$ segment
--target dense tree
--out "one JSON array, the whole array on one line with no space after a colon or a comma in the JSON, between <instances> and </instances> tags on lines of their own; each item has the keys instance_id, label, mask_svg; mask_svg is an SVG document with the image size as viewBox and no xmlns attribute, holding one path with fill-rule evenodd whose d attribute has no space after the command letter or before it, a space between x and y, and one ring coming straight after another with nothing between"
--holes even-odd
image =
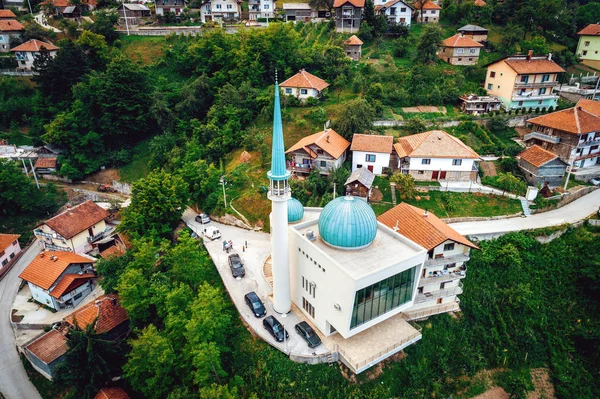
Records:
<instances>
[{"instance_id":1,"label":"dense tree","mask_svg":"<svg viewBox=\"0 0 600 399\"><path fill-rule=\"evenodd\" d=\"M119 15L114 12L100 11L95 14L96 16L94 23L91 27L91 31L104 37L108 43L113 43L117 39L118 35L115 31L115 26L119 19Z\"/></svg>"},{"instance_id":2,"label":"dense tree","mask_svg":"<svg viewBox=\"0 0 600 399\"><path fill-rule=\"evenodd\" d=\"M320 9L324 8L328 10L331 14L333 11L334 0L309 0L309 3L312 9Z\"/></svg>"},{"instance_id":3,"label":"dense tree","mask_svg":"<svg viewBox=\"0 0 600 399\"><path fill-rule=\"evenodd\" d=\"M433 63L437 58L436 54L442 39L442 29L436 24L428 24L425 25L417 43L417 53L416 58L417 62L426 63Z\"/></svg>"},{"instance_id":4,"label":"dense tree","mask_svg":"<svg viewBox=\"0 0 600 399\"><path fill-rule=\"evenodd\" d=\"M577 8L576 15L575 20L576 18L577 29L582 29L588 25L600 22L600 3L596 2L591 2Z\"/></svg>"},{"instance_id":5,"label":"dense tree","mask_svg":"<svg viewBox=\"0 0 600 399\"><path fill-rule=\"evenodd\" d=\"M396 184L396 190L398 190L401 198L406 199L410 199L414 197L415 193L415 182L413 176L409 174L405 174L400 172L395 172L389 181Z\"/></svg>"},{"instance_id":6,"label":"dense tree","mask_svg":"<svg viewBox=\"0 0 600 399\"><path fill-rule=\"evenodd\" d=\"M350 141L354 133L362 133L366 130L372 128L373 123L375 116L373 109L364 99L358 99L350 101L346 105L346 107L334 123L333 129Z\"/></svg>"}]
</instances>

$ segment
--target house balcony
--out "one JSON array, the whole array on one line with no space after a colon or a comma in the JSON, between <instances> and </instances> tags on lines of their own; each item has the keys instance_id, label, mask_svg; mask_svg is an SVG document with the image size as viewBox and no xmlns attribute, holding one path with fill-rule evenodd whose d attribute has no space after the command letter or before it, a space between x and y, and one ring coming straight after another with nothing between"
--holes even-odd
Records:
<instances>
[{"instance_id":1,"label":"house balcony","mask_svg":"<svg viewBox=\"0 0 600 399\"><path fill-rule=\"evenodd\" d=\"M595 138L597 139L581 142L578 145L578 147L586 147L594 145L600 145L600 138Z\"/></svg>"},{"instance_id":2,"label":"house balcony","mask_svg":"<svg viewBox=\"0 0 600 399\"><path fill-rule=\"evenodd\" d=\"M553 87L558 85L559 83L556 81L549 81L545 82L519 82L515 83L515 88L534 88L549 87Z\"/></svg>"},{"instance_id":3,"label":"house balcony","mask_svg":"<svg viewBox=\"0 0 600 399\"><path fill-rule=\"evenodd\" d=\"M314 164L292 164L289 171L299 173L304 173L308 174L309 173L314 169L316 169L316 165Z\"/></svg>"},{"instance_id":4,"label":"house balcony","mask_svg":"<svg viewBox=\"0 0 600 399\"><path fill-rule=\"evenodd\" d=\"M53 234L43 232L43 231L39 229L35 229L34 231L34 235L38 238L42 237L50 239L56 239L66 241L66 239L60 235L56 233L51 233Z\"/></svg>"},{"instance_id":5,"label":"house balcony","mask_svg":"<svg viewBox=\"0 0 600 399\"><path fill-rule=\"evenodd\" d=\"M403 312L404 315L407 320L416 320L428 317L433 315L450 312L456 311L460 311L460 307L459 305L460 301L458 297L456 302L449 304L445 304L424 308L419 309L412 311L409 309Z\"/></svg>"},{"instance_id":6,"label":"house balcony","mask_svg":"<svg viewBox=\"0 0 600 399\"><path fill-rule=\"evenodd\" d=\"M583 160L593 158L600 157L600 152L596 152L592 153L584 155L579 155L575 157L575 161Z\"/></svg>"},{"instance_id":7,"label":"house balcony","mask_svg":"<svg viewBox=\"0 0 600 399\"><path fill-rule=\"evenodd\" d=\"M450 263L467 262L470 258L469 254L459 254L451 256L435 258L426 260L424 264L426 267L437 266L445 265Z\"/></svg>"},{"instance_id":8,"label":"house balcony","mask_svg":"<svg viewBox=\"0 0 600 399\"><path fill-rule=\"evenodd\" d=\"M417 295L414 301L415 304L420 303L431 301L441 298L448 297L461 294L463 291L463 285L461 280L458 286L447 289L439 290L425 293Z\"/></svg>"},{"instance_id":9,"label":"house balcony","mask_svg":"<svg viewBox=\"0 0 600 399\"><path fill-rule=\"evenodd\" d=\"M560 142L560 137L552 136L545 134L537 132L532 132L524 135L524 141L526 141L532 139L536 139L547 142L551 143L556 144Z\"/></svg>"},{"instance_id":10,"label":"house balcony","mask_svg":"<svg viewBox=\"0 0 600 399\"><path fill-rule=\"evenodd\" d=\"M427 277L422 277L419 281L418 285L419 287L432 284L438 284L444 282L448 282L457 279L461 279L466 277L466 270L461 270L453 272L443 271L437 272L437 275L431 275Z\"/></svg>"},{"instance_id":11,"label":"house balcony","mask_svg":"<svg viewBox=\"0 0 600 399\"><path fill-rule=\"evenodd\" d=\"M546 100L557 99L560 97L557 95L548 94L536 95L520 95L516 94L512 96L512 101L527 101Z\"/></svg>"},{"instance_id":12,"label":"house balcony","mask_svg":"<svg viewBox=\"0 0 600 399\"><path fill-rule=\"evenodd\" d=\"M53 251L62 251L73 252L71 248L67 247L60 246L45 242L44 243L44 247L46 250Z\"/></svg>"}]
</instances>

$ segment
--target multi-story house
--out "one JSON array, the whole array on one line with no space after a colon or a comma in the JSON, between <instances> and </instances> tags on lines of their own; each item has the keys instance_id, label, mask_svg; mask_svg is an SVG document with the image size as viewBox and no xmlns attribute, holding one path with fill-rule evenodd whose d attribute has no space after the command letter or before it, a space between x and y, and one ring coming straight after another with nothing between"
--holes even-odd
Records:
<instances>
[{"instance_id":1,"label":"multi-story house","mask_svg":"<svg viewBox=\"0 0 600 399\"><path fill-rule=\"evenodd\" d=\"M525 178L529 184L535 187L547 185L552 186L558 186L562 184L566 172L567 164L558 157L559 156L536 145L534 145L518 154L519 161L518 166L523 171Z\"/></svg>"},{"instance_id":2,"label":"multi-story house","mask_svg":"<svg viewBox=\"0 0 600 399\"><path fill-rule=\"evenodd\" d=\"M413 306L403 312L411 319L417 319L436 314L459 310L459 301L458 295L462 293L462 280L466 275L466 263L470 257L470 250L479 248L450 227L430 212L405 203L401 203L378 217L378 221L421 246L427 250L427 256L420 273L417 284L417 292Z\"/></svg>"},{"instance_id":3,"label":"multi-story house","mask_svg":"<svg viewBox=\"0 0 600 399\"><path fill-rule=\"evenodd\" d=\"M124 25L128 24L131 25L139 25L143 20L143 18L151 17L151 12L149 8L142 4L137 4L123 3L116 8L119 15L119 24Z\"/></svg>"},{"instance_id":4,"label":"multi-story house","mask_svg":"<svg viewBox=\"0 0 600 399\"><path fill-rule=\"evenodd\" d=\"M0 234L0 269L7 265L16 255L20 253L21 249L19 244L18 239L21 235L7 234Z\"/></svg>"},{"instance_id":5,"label":"multi-story house","mask_svg":"<svg viewBox=\"0 0 600 399\"><path fill-rule=\"evenodd\" d=\"M301 174L309 174L313 169L317 169L322 175L328 175L331 170L341 167L346 158L346 151L350 145L348 141L332 129L325 129L325 130L303 138L287 150L285 154L291 154L291 162L287 163L292 173Z\"/></svg>"},{"instance_id":6,"label":"multi-story house","mask_svg":"<svg viewBox=\"0 0 600 399\"><path fill-rule=\"evenodd\" d=\"M10 48L11 40L17 40L21 38L24 31L24 26L15 19L11 19L2 17L4 18L0 18L0 52L9 52ZM1 11L9 11L14 17L14 13L9 10L0 10ZM8 16L8 13L4 13L0 15Z\"/></svg>"},{"instance_id":7,"label":"multi-story house","mask_svg":"<svg viewBox=\"0 0 600 399\"><path fill-rule=\"evenodd\" d=\"M501 102L496 96L478 96L474 94L464 95L460 96L461 106L462 112L469 114L483 114L488 113L492 111L496 111L500 110Z\"/></svg>"},{"instance_id":8,"label":"multi-story house","mask_svg":"<svg viewBox=\"0 0 600 399\"><path fill-rule=\"evenodd\" d=\"M381 0L375 0L375 12L379 15L384 15L388 21L388 23L403 24L410 27L413 8L407 3L401 0L393 0L389 1Z\"/></svg>"},{"instance_id":9,"label":"multi-story house","mask_svg":"<svg viewBox=\"0 0 600 399\"><path fill-rule=\"evenodd\" d=\"M600 69L600 23L595 24L590 24L579 32L578 31L579 39L576 54L581 60L582 63L596 69Z\"/></svg>"},{"instance_id":10,"label":"multi-story house","mask_svg":"<svg viewBox=\"0 0 600 399\"><path fill-rule=\"evenodd\" d=\"M334 5L336 29L337 32L346 33L357 33L359 30L365 4L365 0L335 0Z\"/></svg>"},{"instance_id":11,"label":"multi-story house","mask_svg":"<svg viewBox=\"0 0 600 399\"><path fill-rule=\"evenodd\" d=\"M448 63L454 65L476 65L479 59L480 50L484 47L481 43L475 41L459 33L442 41L437 54L439 58Z\"/></svg>"},{"instance_id":12,"label":"multi-story house","mask_svg":"<svg viewBox=\"0 0 600 399\"><path fill-rule=\"evenodd\" d=\"M311 6L307 3L283 3L282 7L285 17L286 22L292 21L294 22L299 21L308 22L317 17L317 11L311 8Z\"/></svg>"},{"instance_id":13,"label":"multi-story house","mask_svg":"<svg viewBox=\"0 0 600 399\"><path fill-rule=\"evenodd\" d=\"M156 15L165 15L166 12L170 12L176 15L180 15L183 11L186 5L186 0L155 0L155 11Z\"/></svg>"},{"instance_id":14,"label":"multi-story house","mask_svg":"<svg viewBox=\"0 0 600 399\"><path fill-rule=\"evenodd\" d=\"M210 20L219 22L241 20L241 0L206 0L202 3L201 10L201 17L203 22Z\"/></svg>"},{"instance_id":15,"label":"multi-story house","mask_svg":"<svg viewBox=\"0 0 600 399\"><path fill-rule=\"evenodd\" d=\"M600 103L589 100L580 100L574 107L533 118L527 121L533 131L524 136L524 140L527 145L535 144L559 156L561 160L570 165L575 169L574 175L577 180L587 180L600 175L599 158L600 160Z\"/></svg>"},{"instance_id":16,"label":"multi-story house","mask_svg":"<svg viewBox=\"0 0 600 399\"><path fill-rule=\"evenodd\" d=\"M14 53L18 64L18 69L25 70L32 70L35 60L40 53L42 48L46 49L51 57L55 57L56 54L59 48L52 44L40 41L36 39L32 39L28 41L10 50L10 51Z\"/></svg>"},{"instance_id":17,"label":"multi-story house","mask_svg":"<svg viewBox=\"0 0 600 399\"><path fill-rule=\"evenodd\" d=\"M40 225L34 230L34 234L46 250L68 251L80 254L84 254L92 250L92 243L100 238L104 238L111 229L105 222L109 215L107 211L89 200L60 214L48 220Z\"/></svg>"},{"instance_id":18,"label":"multi-story house","mask_svg":"<svg viewBox=\"0 0 600 399\"><path fill-rule=\"evenodd\" d=\"M489 94L499 96L506 110L526 108L543 108L556 107L559 96L553 93L553 89L559 85L557 78L559 74L566 71L552 60L552 53L545 56L534 56L531 49L527 55L518 55L506 57L486 65L487 69L485 88Z\"/></svg>"},{"instance_id":19,"label":"multi-story house","mask_svg":"<svg viewBox=\"0 0 600 399\"><path fill-rule=\"evenodd\" d=\"M248 0L249 14L249 19L253 21L255 20L262 19L272 18L275 16L276 8L276 2L273 0Z\"/></svg>"},{"instance_id":20,"label":"multi-story house","mask_svg":"<svg viewBox=\"0 0 600 399\"><path fill-rule=\"evenodd\" d=\"M390 164L390 158L393 148L393 136L384 136L364 134L354 134L350 150L352 153L352 171L365 167L371 172L379 176L389 170Z\"/></svg>"},{"instance_id":21,"label":"multi-story house","mask_svg":"<svg viewBox=\"0 0 600 399\"><path fill-rule=\"evenodd\" d=\"M362 53L362 46L363 42L355 35L353 35L344 42L344 50L346 55L354 61L359 61L361 57Z\"/></svg>"},{"instance_id":22,"label":"multi-story house","mask_svg":"<svg viewBox=\"0 0 600 399\"><path fill-rule=\"evenodd\" d=\"M488 33L488 29L478 26L469 24L462 27L458 29L458 32L471 39L479 43L483 43L487 41Z\"/></svg>"},{"instance_id":23,"label":"multi-story house","mask_svg":"<svg viewBox=\"0 0 600 399\"><path fill-rule=\"evenodd\" d=\"M437 23L439 22L441 7L430 0L417 0L413 5L414 11L415 9L416 21L424 23Z\"/></svg>"},{"instance_id":24,"label":"multi-story house","mask_svg":"<svg viewBox=\"0 0 600 399\"><path fill-rule=\"evenodd\" d=\"M457 138L441 130L436 130L423 133L402 137L393 145L397 158L397 168L402 173L411 175L416 181L438 181L442 180L457 181L474 181L477 176L477 169L476 162L480 160L480 156L472 149Z\"/></svg>"},{"instance_id":25,"label":"multi-story house","mask_svg":"<svg viewBox=\"0 0 600 399\"><path fill-rule=\"evenodd\" d=\"M279 85L284 90L284 94L288 96L293 96L304 102L309 97L317 98L320 97L323 90L330 85L322 79L303 70L300 70L299 72L286 80Z\"/></svg>"}]
</instances>

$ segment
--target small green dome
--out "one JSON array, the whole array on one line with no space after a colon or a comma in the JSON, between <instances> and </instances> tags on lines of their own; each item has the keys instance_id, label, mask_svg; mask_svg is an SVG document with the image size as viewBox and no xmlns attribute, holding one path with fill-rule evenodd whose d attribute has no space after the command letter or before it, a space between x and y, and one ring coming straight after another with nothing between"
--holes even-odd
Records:
<instances>
[{"instance_id":1,"label":"small green dome","mask_svg":"<svg viewBox=\"0 0 600 399\"><path fill-rule=\"evenodd\" d=\"M350 249L357 249L368 246L375 238L377 231L377 219L375 214L371 207L363 200L349 196L336 198L327 204L321 213L318 223L319 231L321 237L325 242L334 247Z\"/></svg>"},{"instance_id":2,"label":"small green dome","mask_svg":"<svg viewBox=\"0 0 600 399\"><path fill-rule=\"evenodd\" d=\"M288 214L288 223L294 223L299 221L303 218L304 212L304 208L300 201L294 198L290 198L287 202Z\"/></svg>"}]
</instances>

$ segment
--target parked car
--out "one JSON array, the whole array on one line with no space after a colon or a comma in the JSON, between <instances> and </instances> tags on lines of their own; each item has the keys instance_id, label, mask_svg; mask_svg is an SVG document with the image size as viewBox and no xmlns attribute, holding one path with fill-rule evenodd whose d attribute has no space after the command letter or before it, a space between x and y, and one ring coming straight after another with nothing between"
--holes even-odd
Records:
<instances>
[{"instance_id":1,"label":"parked car","mask_svg":"<svg viewBox=\"0 0 600 399\"><path fill-rule=\"evenodd\" d=\"M210 222L210 219L208 215L203 213L199 215L198 214L195 218L195 221L202 224L206 224Z\"/></svg>"},{"instance_id":2,"label":"parked car","mask_svg":"<svg viewBox=\"0 0 600 399\"><path fill-rule=\"evenodd\" d=\"M246 303L252 311L255 316L259 318L266 315L266 309L263 303L258 296L254 291L253 291L246 294L244 298Z\"/></svg>"},{"instance_id":3,"label":"parked car","mask_svg":"<svg viewBox=\"0 0 600 399\"><path fill-rule=\"evenodd\" d=\"M599 186L600 184L600 178L594 178L589 181L590 183L596 186Z\"/></svg>"},{"instance_id":4,"label":"parked car","mask_svg":"<svg viewBox=\"0 0 600 399\"><path fill-rule=\"evenodd\" d=\"M204 236L209 239L214 240L222 237L219 229L213 226L210 226L204 229Z\"/></svg>"},{"instance_id":5,"label":"parked car","mask_svg":"<svg viewBox=\"0 0 600 399\"><path fill-rule=\"evenodd\" d=\"M267 316L263 321L263 325L266 330L279 342L283 342L284 340L289 338L289 335L287 331L279 321L273 316Z\"/></svg>"},{"instance_id":6,"label":"parked car","mask_svg":"<svg viewBox=\"0 0 600 399\"><path fill-rule=\"evenodd\" d=\"M314 348L320 345L321 341L319 337L316 333L308 323L304 321L300 322L295 327L296 332L305 340L310 348Z\"/></svg>"},{"instance_id":7,"label":"parked car","mask_svg":"<svg viewBox=\"0 0 600 399\"><path fill-rule=\"evenodd\" d=\"M240 277L244 277L245 275L245 270L240 256L239 255L234 253L229 255L228 260L229 266L231 270L232 274L234 278Z\"/></svg>"}]
</instances>

